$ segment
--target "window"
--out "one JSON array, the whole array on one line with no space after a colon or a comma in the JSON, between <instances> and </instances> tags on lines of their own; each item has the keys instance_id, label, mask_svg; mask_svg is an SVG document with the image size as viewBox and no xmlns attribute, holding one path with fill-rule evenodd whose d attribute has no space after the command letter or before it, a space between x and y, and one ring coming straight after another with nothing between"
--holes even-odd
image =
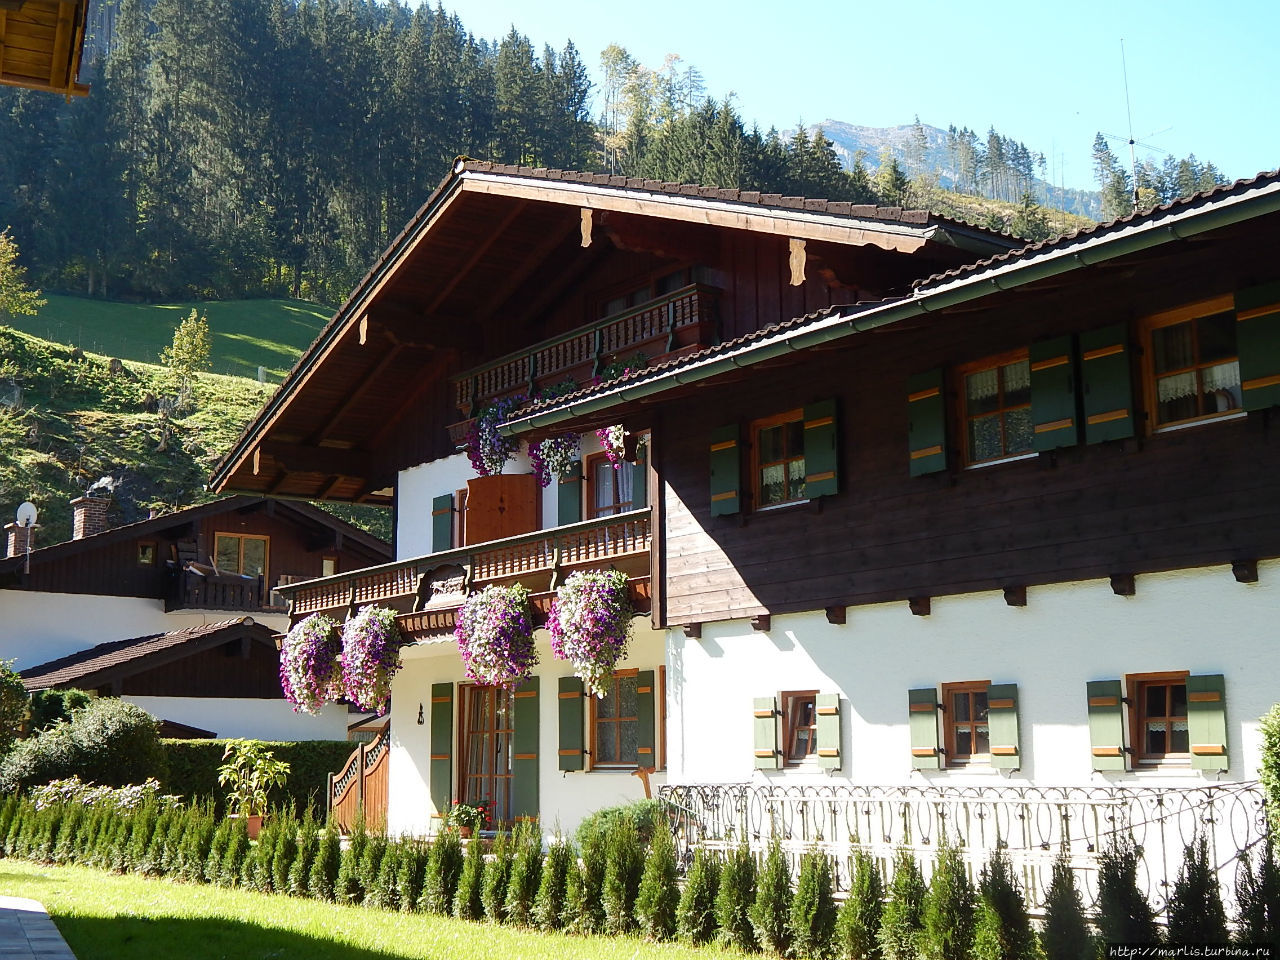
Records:
<instances>
[{"instance_id":1,"label":"window","mask_svg":"<svg viewBox=\"0 0 1280 960\"><path fill-rule=\"evenodd\" d=\"M674 292L688 286L696 281L701 272L698 268L684 268L669 272L603 301L600 310L600 317L607 317L618 314Z\"/></svg>"},{"instance_id":2,"label":"window","mask_svg":"<svg viewBox=\"0 0 1280 960\"><path fill-rule=\"evenodd\" d=\"M215 537L214 564L222 573L235 573L250 576L265 576L267 570L269 537L259 536L217 533Z\"/></svg>"},{"instance_id":3,"label":"window","mask_svg":"<svg viewBox=\"0 0 1280 960\"><path fill-rule=\"evenodd\" d=\"M460 685L461 700L459 742L460 799L467 803L488 802L495 822L505 822L512 818L513 743L514 729L514 693L500 686Z\"/></svg>"},{"instance_id":4,"label":"window","mask_svg":"<svg viewBox=\"0 0 1280 960\"><path fill-rule=\"evenodd\" d=\"M1130 730L1134 760L1138 764L1158 764L1168 762L1189 762L1191 751L1188 718L1187 671L1133 675L1125 679L1130 695Z\"/></svg>"},{"instance_id":5,"label":"window","mask_svg":"<svg viewBox=\"0 0 1280 960\"><path fill-rule=\"evenodd\" d=\"M817 755L817 731L816 690L802 691L785 691L780 694L783 729L783 766L795 766Z\"/></svg>"},{"instance_id":6,"label":"window","mask_svg":"<svg viewBox=\"0 0 1280 960\"><path fill-rule=\"evenodd\" d=\"M989 682L943 683L943 722L945 730L945 747L948 766L988 761L991 755L988 694Z\"/></svg>"},{"instance_id":7,"label":"window","mask_svg":"<svg viewBox=\"0 0 1280 960\"><path fill-rule=\"evenodd\" d=\"M1033 427L1031 405L1031 380L1028 350L1022 349L1011 353L987 359L961 369L963 380L963 420L965 444L965 462L971 465L992 462L1031 453L1033 449Z\"/></svg>"},{"instance_id":8,"label":"window","mask_svg":"<svg viewBox=\"0 0 1280 960\"><path fill-rule=\"evenodd\" d=\"M156 562L156 554L157 546L155 542L139 542L137 546L137 562L139 566L154 566Z\"/></svg>"},{"instance_id":9,"label":"window","mask_svg":"<svg viewBox=\"0 0 1280 960\"><path fill-rule=\"evenodd\" d=\"M591 749L592 767L636 767L639 763L639 725L638 670L616 670L609 682L609 690L603 699L591 698Z\"/></svg>"},{"instance_id":10,"label":"window","mask_svg":"<svg viewBox=\"0 0 1280 960\"><path fill-rule=\"evenodd\" d=\"M1148 402L1154 428L1159 428L1222 416L1242 409L1242 393L1237 344L1237 320L1229 296L1153 317L1148 321L1149 341L1149 379Z\"/></svg>"},{"instance_id":11,"label":"window","mask_svg":"<svg viewBox=\"0 0 1280 960\"><path fill-rule=\"evenodd\" d=\"M806 471L804 439L804 418L802 410L797 409L752 423L751 428L753 459L753 491L756 508L760 509L804 500Z\"/></svg>"},{"instance_id":12,"label":"window","mask_svg":"<svg viewBox=\"0 0 1280 960\"><path fill-rule=\"evenodd\" d=\"M587 457L587 476L590 489L589 514L591 518L615 515L632 509L634 499L633 492L634 472L627 463L615 468L606 455L600 452Z\"/></svg>"},{"instance_id":13,"label":"window","mask_svg":"<svg viewBox=\"0 0 1280 960\"><path fill-rule=\"evenodd\" d=\"M338 558L334 556L324 556L322 559L322 567L321 576L326 577L335 575L338 571Z\"/></svg>"}]
</instances>

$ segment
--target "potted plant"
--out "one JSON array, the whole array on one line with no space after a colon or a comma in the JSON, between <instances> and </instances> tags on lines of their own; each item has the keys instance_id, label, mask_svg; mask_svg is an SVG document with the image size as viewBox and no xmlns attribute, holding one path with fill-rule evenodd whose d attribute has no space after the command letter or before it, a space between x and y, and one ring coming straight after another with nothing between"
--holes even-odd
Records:
<instances>
[{"instance_id":1,"label":"potted plant","mask_svg":"<svg viewBox=\"0 0 1280 960\"><path fill-rule=\"evenodd\" d=\"M395 619L395 611L384 607L364 607L356 616L345 622L342 628L342 680L346 696L361 710L383 713L390 699L392 678L402 665L400 653L402 638Z\"/></svg>"},{"instance_id":2,"label":"potted plant","mask_svg":"<svg viewBox=\"0 0 1280 960\"><path fill-rule=\"evenodd\" d=\"M342 650L337 621L324 614L316 613L304 618L290 630L281 644L280 678L284 695L297 711L313 714L326 704L335 701L342 696Z\"/></svg>"},{"instance_id":3,"label":"potted plant","mask_svg":"<svg viewBox=\"0 0 1280 960\"><path fill-rule=\"evenodd\" d=\"M503 436L497 428L512 412L527 402L527 397L522 395L497 399L477 414L466 441L466 450L471 464L480 477L500 475L506 463L513 458L519 449L520 441L516 438Z\"/></svg>"},{"instance_id":4,"label":"potted plant","mask_svg":"<svg viewBox=\"0 0 1280 960\"><path fill-rule=\"evenodd\" d=\"M618 661L625 656L634 612L626 574L616 570L582 571L572 574L558 589L547 620L554 656L572 663L576 675L582 679L587 693L603 698L607 691L606 683Z\"/></svg>"},{"instance_id":5,"label":"potted plant","mask_svg":"<svg viewBox=\"0 0 1280 960\"><path fill-rule=\"evenodd\" d=\"M290 770L290 764L275 757L260 740L234 739L228 742L223 755L224 764L219 768L219 785L230 788L227 797L228 804L235 812L230 816L245 818L251 840L256 838L260 829L269 794L273 787L282 787Z\"/></svg>"},{"instance_id":6,"label":"potted plant","mask_svg":"<svg viewBox=\"0 0 1280 960\"><path fill-rule=\"evenodd\" d=\"M459 801L452 804L445 816L446 824L457 829L461 837L466 838L471 837L490 823L491 819L487 802L482 801L474 804Z\"/></svg>"},{"instance_id":7,"label":"potted plant","mask_svg":"<svg viewBox=\"0 0 1280 960\"><path fill-rule=\"evenodd\" d=\"M491 584L478 593L471 595L459 610L456 618L455 637L467 677L477 683L514 688L527 678L539 660L533 637L533 620L526 588L518 583L509 587Z\"/></svg>"}]
</instances>

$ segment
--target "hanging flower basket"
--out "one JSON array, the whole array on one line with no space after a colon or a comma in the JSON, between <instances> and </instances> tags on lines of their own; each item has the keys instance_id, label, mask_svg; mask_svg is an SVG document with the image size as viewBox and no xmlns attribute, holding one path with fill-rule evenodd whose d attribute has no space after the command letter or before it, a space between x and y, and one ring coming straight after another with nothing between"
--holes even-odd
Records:
<instances>
[{"instance_id":1,"label":"hanging flower basket","mask_svg":"<svg viewBox=\"0 0 1280 960\"><path fill-rule=\"evenodd\" d=\"M545 488L555 479L567 476L581 457L580 435L574 433L567 433L530 444L529 454L533 472L541 486Z\"/></svg>"},{"instance_id":2,"label":"hanging flower basket","mask_svg":"<svg viewBox=\"0 0 1280 960\"><path fill-rule=\"evenodd\" d=\"M285 697L297 711L313 714L326 704L335 701L342 696L342 646L337 622L327 615L318 613L304 618L290 630L281 644L280 680Z\"/></svg>"},{"instance_id":3,"label":"hanging flower basket","mask_svg":"<svg viewBox=\"0 0 1280 960\"><path fill-rule=\"evenodd\" d=\"M605 682L612 674L617 662L625 656L634 612L626 575L619 570L585 571L572 574L558 589L552 604L547 624L551 634L551 645L554 656L572 663L576 675L582 679L587 692L601 698L607 693Z\"/></svg>"},{"instance_id":4,"label":"hanging flower basket","mask_svg":"<svg viewBox=\"0 0 1280 960\"><path fill-rule=\"evenodd\" d=\"M500 399L479 411L467 436L466 449L471 464L480 476L493 476L501 473L506 463L515 457L521 443L517 438L503 436L498 430L498 424L506 420L513 411L527 402L527 398L522 395Z\"/></svg>"},{"instance_id":5,"label":"hanging flower basket","mask_svg":"<svg viewBox=\"0 0 1280 960\"><path fill-rule=\"evenodd\" d=\"M391 680L401 666L400 650L402 639L393 610L382 607L366 607L342 626L342 680L346 695L360 710L382 712L390 701Z\"/></svg>"},{"instance_id":6,"label":"hanging flower basket","mask_svg":"<svg viewBox=\"0 0 1280 960\"><path fill-rule=\"evenodd\" d=\"M521 584L509 586L490 585L468 598L456 615L455 636L467 677L476 683L514 688L529 677L538 660L533 634L534 627L528 592Z\"/></svg>"}]
</instances>

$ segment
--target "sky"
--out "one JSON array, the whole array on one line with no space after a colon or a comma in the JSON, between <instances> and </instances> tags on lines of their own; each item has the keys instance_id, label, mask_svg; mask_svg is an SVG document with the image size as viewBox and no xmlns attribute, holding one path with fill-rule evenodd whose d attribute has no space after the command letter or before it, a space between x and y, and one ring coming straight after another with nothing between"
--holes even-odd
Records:
<instances>
[{"instance_id":1,"label":"sky","mask_svg":"<svg viewBox=\"0 0 1280 960\"><path fill-rule=\"evenodd\" d=\"M515 26L540 53L545 43L558 50L571 38L598 83L599 52L617 42L642 64L656 69L671 52L702 71L708 95L721 99L732 94L745 122L784 129L831 119L875 127L923 122L945 129L952 124L985 133L990 126L1046 156L1052 183L1094 189L1090 152L1097 131L1116 136L1111 149L1128 165L1128 135L1155 148L1138 155L1160 160L1167 154L1213 162L1230 180L1280 167L1280 108L1274 103L1280 79L1280 3L1248 1L1067 0L1002 3L913 0L765 2L758 0L641 0L611 3L561 0L538 4L508 0L447 0L444 4L476 36L496 40ZM1126 63L1132 126L1126 108Z\"/></svg>"}]
</instances>

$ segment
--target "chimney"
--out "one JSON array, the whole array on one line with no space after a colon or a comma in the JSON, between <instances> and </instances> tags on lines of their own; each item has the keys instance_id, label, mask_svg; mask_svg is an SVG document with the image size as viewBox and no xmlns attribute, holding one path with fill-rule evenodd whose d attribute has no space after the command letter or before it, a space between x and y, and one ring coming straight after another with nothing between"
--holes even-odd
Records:
<instances>
[{"instance_id":1,"label":"chimney","mask_svg":"<svg viewBox=\"0 0 1280 960\"><path fill-rule=\"evenodd\" d=\"M111 498L87 495L71 501L73 512L73 539L77 540L104 532L107 528L107 511Z\"/></svg>"},{"instance_id":2,"label":"chimney","mask_svg":"<svg viewBox=\"0 0 1280 960\"><path fill-rule=\"evenodd\" d=\"M5 525L7 549L5 556L12 557L25 555L31 540L34 527L24 525L14 522Z\"/></svg>"}]
</instances>

